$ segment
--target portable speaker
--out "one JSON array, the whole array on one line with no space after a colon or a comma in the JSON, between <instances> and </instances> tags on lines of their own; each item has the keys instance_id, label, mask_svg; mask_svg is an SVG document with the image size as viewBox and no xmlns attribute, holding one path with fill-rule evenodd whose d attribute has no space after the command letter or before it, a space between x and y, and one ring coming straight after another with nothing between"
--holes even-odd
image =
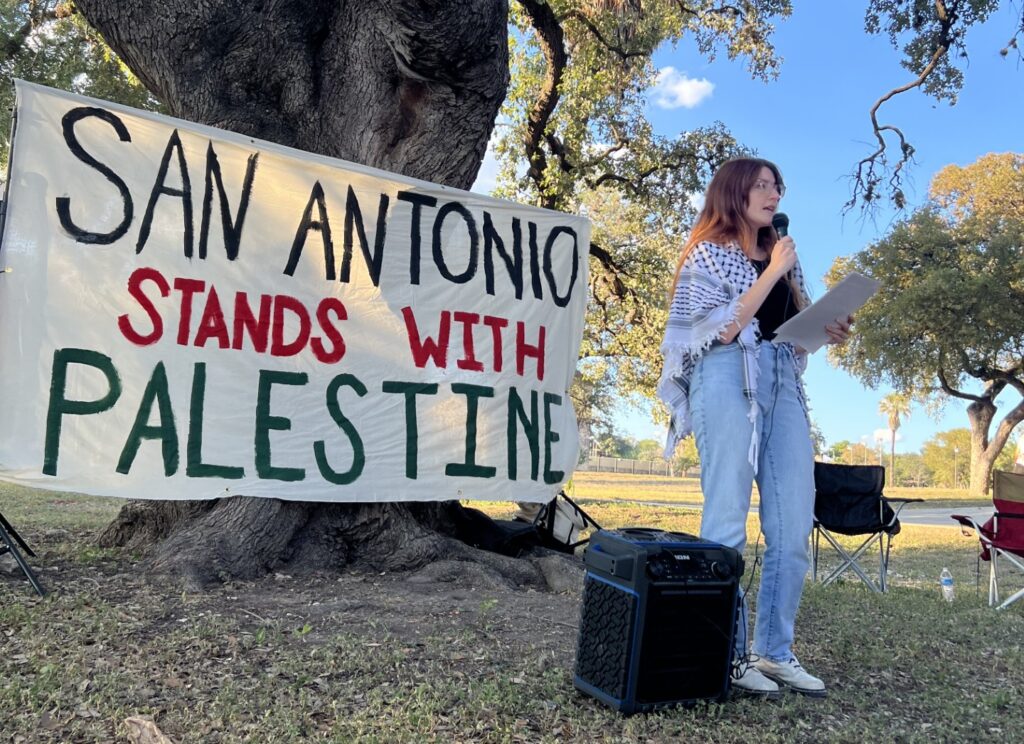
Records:
<instances>
[{"instance_id":1,"label":"portable speaker","mask_svg":"<svg viewBox=\"0 0 1024 744\"><path fill-rule=\"evenodd\" d=\"M645 528L614 529L593 534L584 556L586 569L577 648L574 687L625 714L706 699L724 700L728 693L739 584L744 561L737 551L692 535Z\"/></svg>"}]
</instances>

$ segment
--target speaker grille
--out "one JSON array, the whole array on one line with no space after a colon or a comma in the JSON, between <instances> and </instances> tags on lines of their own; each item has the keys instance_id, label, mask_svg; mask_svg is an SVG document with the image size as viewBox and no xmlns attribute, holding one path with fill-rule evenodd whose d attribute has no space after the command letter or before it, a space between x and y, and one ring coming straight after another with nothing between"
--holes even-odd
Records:
<instances>
[{"instance_id":1,"label":"speaker grille","mask_svg":"<svg viewBox=\"0 0 1024 744\"><path fill-rule=\"evenodd\" d=\"M632 640L636 618L637 596L587 575L584 587L577 652L576 673L583 680L619 700L626 698Z\"/></svg>"},{"instance_id":2,"label":"speaker grille","mask_svg":"<svg viewBox=\"0 0 1024 744\"><path fill-rule=\"evenodd\" d=\"M701 699L719 696L725 688L733 634L733 594L720 588L713 589L694 587L682 591L655 586L649 595L639 665L637 701L643 703L663 701Z\"/></svg>"}]
</instances>

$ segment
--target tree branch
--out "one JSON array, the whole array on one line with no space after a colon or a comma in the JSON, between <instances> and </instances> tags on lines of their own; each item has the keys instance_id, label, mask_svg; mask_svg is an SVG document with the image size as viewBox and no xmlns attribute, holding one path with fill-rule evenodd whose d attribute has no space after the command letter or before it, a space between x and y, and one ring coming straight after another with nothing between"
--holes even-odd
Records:
<instances>
[{"instance_id":1,"label":"tree branch","mask_svg":"<svg viewBox=\"0 0 1024 744\"><path fill-rule=\"evenodd\" d=\"M642 182L656 173L663 171L678 170L688 166L685 162L668 160L641 171L631 178L610 172L602 174L594 179L584 179L589 188L595 189L607 183L612 182L624 184L631 190L635 192L641 188ZM714 163L708 162L709 167Z\"/></svg>"},{"instance_id":2,"label":"tree branch","mask_svg":"<svg viewBox=\"0 0 1024 744\"><path fill-rule=\"evenodd\" d=\"M525 152L528 163L528 175L538 189L542 207L555 208L555 196L544 189L544 175L547 168L547 158L541 146L548 125L560 98L559 85L569 61L564 42L564 33L558 19L550 5L536 0L519 0L537 34L539 44L547 65L545 76L536 100L527 117Z\"/></svg>"},{"instance_id":3,"label":"tree branch","mask_svg":"<svg viewBox=\"0 0 1024 744\"><path fill-rule=\"evenodd\" d=\"M939 381L940 386L944 393L950 396L966 400L972 401L981 405L988 399L983 397L962 392L951 387L947 381L944 371L940 367L937 371L936 375Z\"/></svg>"},{"instance_id":4,"label":"tree branch","mask_svg":"<svg viewBox=\"0 0 1024 744\"><path fill-rule=\"evenodd\" d=\"M614 277L612 281L607 282L609 293L619 301L624 301L629 297L637 303L637 308L642 307L642 302L636 291L621 280L621 276L630 276L614 259L609 251L595 242L591 242L589 248L589 255L597 259L608 274Z\"/></svg>"},{"instance_id":5,"label":"tree branch","mask_svg":"<svg viewBox=\"0 0 1024 744\"><path fill-rule=\"evenodd\" d=\"M1010 385L1020 393L1024 397L1024 381L1015 376L1012 372L1003 370L993 369L991 372L992 378L1000 380L1004 385Z\"/></svg>"},{"instance_id":6,"label":"tree branch","mask_svg":"<svg viewBox=\"0 0 1024 744\"><path fill-rule=\"evenodd\" d=\"M736 6L730 5L723 5L716 8L708 9L704 11L698 11L685 5L681 0L676 0L675 4L682 13L697 17L703 14L723 14L728 13L737 18L744 18L745 15L741 9Z\"/></svg>"},{"instance_id":7,"label":"tree branch","mask_svg":"<svg viewBox=\"0 0 1024 744\"><path fill-rule=\"evenodd\" d=\"M618 56L624 63L632 58L638 58L645 57L649 54L648 50L629 51L620 46L613 44L605 38L595 24L580 11L574 10L566 13L559 20L563 22L567 20L576 20L583 24L593 35L601 45Z\"/></svg>"},{"instance_id":8,"label":"tree branch","mask_svg":"<svg viewBox=\"0 0 1024 744\"><path fill-rule=\"evenodd\" d=\"M595 242L591 242L589 248L589 254L597 259L605 269L617 275L627 275L625 271L619 266L607 250Z\"/></svg>"},{"instance_id":9,"label":"tree branch","mask_svg":"<svg viewBox=\"0 0 1024 744\"><path fill-rule=\"evenodd\" d=\"M881 106L894 97L921 86L934 71L948 51L952 43L950 32L957 14L947 12L944 0L935 0L936 13L939 20L938 44L929 61L915 80L891 90L879 98L871 108L870 115L873 133L878 143L877 150L858 162L853 178L853 192L850 199L844 206L844 212L849 211L861 200L864 205L870 205L877 197L877 190L887 169L885 157L888 147L883 132L891 132L896 135L900 146L900 156L889 177L889 184L897 208L902 209L905 205L905 199L901 188L901 171L912 159L915 151L900 129L891 125L880 125L877 114Z\"/></svg>"},{"instance_id":10,"label":"tree branch","mask_svg":"<svg viewBox=\"0 0 1024 744\"><path fill-rule=\"evenodd\" d=\"M991 441L996 453L1002 450L1014 428L1024 419L1024 400L1021 400L1016 406L1007 413L1000 422L997 428L995 435Z\"/></svg>"}]
</instances>

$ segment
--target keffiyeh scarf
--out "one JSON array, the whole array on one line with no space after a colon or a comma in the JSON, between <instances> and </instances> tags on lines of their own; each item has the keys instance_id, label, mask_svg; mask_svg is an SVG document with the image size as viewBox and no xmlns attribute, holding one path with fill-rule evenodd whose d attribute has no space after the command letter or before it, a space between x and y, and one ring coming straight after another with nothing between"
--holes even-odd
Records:
<instances>
[{"instance_id":1,"label":"keffiyeh scarf","mask_svg":"<svg viewBox=\"0 0 1024 744\"><path fill-rule=\"evenodd\" d=\"M677 444L692 431L689 407L690 382L696 363L731 322L735 321L740 311L740 298L757 280L757 272L737 245L721 246L707 241L696 244L682 267L675 289L661 349L664 365L657 391L659 397L668 407L671 417L665 452L666 459L671 458ZM757 425L757 400L758 352L761 339L756 317L740 331L735 341L743 352L744 380L743 394L749 403L748 418L754 425L747 458L757 473L759 435ZM801 269L798 262L793 271L805 307L809 302ZM806 364L806 354L796 356L799 373ZM798 384L805 413L802 387Z\"/></svg>"}]
</instances>

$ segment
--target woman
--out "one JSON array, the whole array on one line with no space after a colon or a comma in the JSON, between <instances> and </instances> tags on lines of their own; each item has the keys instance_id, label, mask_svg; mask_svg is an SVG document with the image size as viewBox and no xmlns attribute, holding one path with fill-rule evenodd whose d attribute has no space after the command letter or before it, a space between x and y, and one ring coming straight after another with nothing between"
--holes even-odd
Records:
<instances>
[{"instance_id":1,"label":"woman","mask_svg":"<svg viewBox=\"0 0 1024 744\"><path fill-rule=\"evenodd\" d=\"M776 328L809 303L792 237L779 238L771 223L785 190L779 168L764 159L742 158L723 163L708 186L704 206L681 254L662 351L666 362L657 392L672 414L666 453L669 457L679 440L693 431L701 460L701 480L704 497L701 537L743 551L753 480L760 492L760 520L766 543L751 654L747 654L747 615L745 599L737 627L733 686L745 692L775 697L781 684L805 695L825 696L825 684L802 668L792 651L794 624L809 562L807 551L814 503L813 452L801 377L807 354L789 344L773 342ZM825 327L831 343L842 343L848 336L851 317Z\"/></svg>"}]
</instances>

